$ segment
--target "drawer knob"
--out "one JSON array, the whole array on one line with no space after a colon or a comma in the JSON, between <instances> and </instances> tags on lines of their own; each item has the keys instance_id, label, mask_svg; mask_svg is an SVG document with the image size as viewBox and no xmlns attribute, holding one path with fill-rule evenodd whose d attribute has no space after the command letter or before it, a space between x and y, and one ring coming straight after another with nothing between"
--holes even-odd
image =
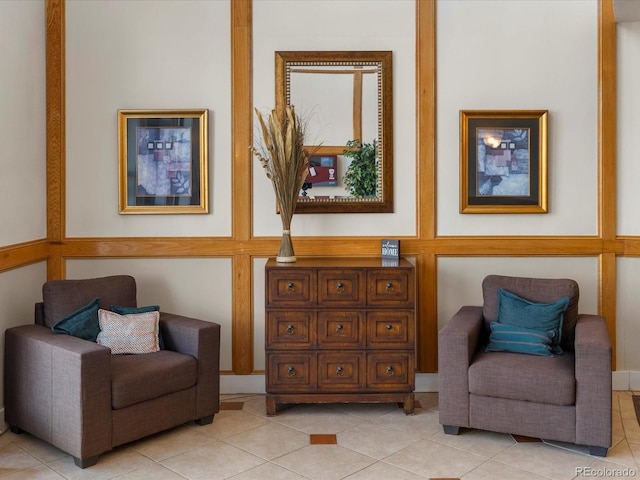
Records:
<instances>
[{"instance_id":1,"label":"drawer knob","mask_svg":"<svg viewBox=\"0 0 640 480\"><path fill-rule=\"evenodd\" d=\"M344 374L344 369L342 365L336 367L336 374L339 376L343 376Z\"/></svg>"},{"instance_id":2,"label":"drawer knob","mask_svg":"<svg viewBox=\"0 0 640 480\"><path fill-rule=\"evenodd\" d=\"M295 291L295 286L293 282L289 282L288 284L287 282L287 291L290 292L290 293Z\"/></svg>"},{"instance_id":3,"label":"drawer knob","mask_svg":"<svg viewBox=\"0 0 640 480\"><path fill-rule=\"evenodd\" d=\"M295 327L291 324L289 324L288 326L287 324L286 333L289 335L293 335L295 331Z\"/></svg>"},{"instance_id":4,"label":"drawer knob","mask_svg":"<svg viewBox=\"0 0 640 480\"><path fill-rule=\"evenodd\" d=\"M392 365L388 365L386 368L386 372L387 376L394 376L394 369Z\"/></svg>"},{"instance_id":5,"label":"drawer knob","mask_svg":"<svg viewBox=\"0 0 640 480\"><path fill-rule=\"evenodd\" d=\"M393 291L393 283L391 282L387 282L386 284L386 288L387 292L389 292Z\"/></svg>"},{"instance_id":6,"label":"drawer knob","mask_svg":"<svg viewBox=\"0 0 640 480\"><path fill-rule=\"evenodd\" d=\"M388 324L385 325L385 327L387 330L391 330L393 327L392 325L388 323Z\"/></svg>"},{"instance_id":7,"label":"drawer knob","mask_svg":"<svg viewBox=\"0 0 640 480\"><path fill-rule=\"evenodd\" d=\"M342 333L344 328L343 324L339 323L336 327L336 333L340 334Z\"/></svg>"},{"instance_id":8,"label":"drawer knob","mask_svg":"<svg viewBox=\"0 0 640 480\"><path fill-rule=\"evenodd\" d=\"M343 293L344 291L344 284L341 282L339 282L336 284L337 290L339 293Z\"/></svg>"},{"instance_id":9,"label":"drawer knob","mask_svg":"<svg viewBox=\"0 0 640 480\"><path fill-rule=\"evenodd\" d=\"M287 370L287 372L289 377L293 377L296 376L296 371L294 367L293 366L289 366Z\"/></svg>"}]
</instances>

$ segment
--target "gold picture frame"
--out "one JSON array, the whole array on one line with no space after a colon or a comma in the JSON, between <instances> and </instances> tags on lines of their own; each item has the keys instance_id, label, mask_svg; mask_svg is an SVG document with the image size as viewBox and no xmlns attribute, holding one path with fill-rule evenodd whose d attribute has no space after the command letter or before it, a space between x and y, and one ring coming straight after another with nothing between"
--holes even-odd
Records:
<instances>
[{"instance_id":1,"label":"gold picture frame","mask_svg":"<svg viewBox=\"0 0 640 480\"><path fill-rule=\"evenodd\" d=\"M547 170L548 140L548 110L460 110L460 213L548 213Z\"/></svg>"},{"instance_id":2,"label":"gold picture frame","mask_svg":"<svg viewBox=\"0 0 640 480\"><path fill-rule=\"evenodd\" d=\"M208 201L208 109L193 110L118 110L119 178L119 214L205 214L209 212Z\"/></svg>"}]
</instances>

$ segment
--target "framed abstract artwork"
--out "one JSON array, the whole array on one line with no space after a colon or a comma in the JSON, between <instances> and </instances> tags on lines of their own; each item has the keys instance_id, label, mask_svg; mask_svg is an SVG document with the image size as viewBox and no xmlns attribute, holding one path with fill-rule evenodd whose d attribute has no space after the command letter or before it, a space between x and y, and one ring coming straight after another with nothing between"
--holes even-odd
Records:
<instances>
[{"instance_id":1,"label":"framed abstract artwork","mask_svg":"<svg viewBox=\"0 0 640 480\"><path fill-rule=\"evenodd\" d=\"M118 110L119 176L119 214L189 214L208 213L208 110Z\"/></svg>"},{"instance_id":2,"label":"framed abstract artwork","mask_svg":"<svg viewBox=\"0 0 640 480\"><path fill-rule=\"evenodd\" d=\"M547 132L548 110L467 110L460 112L460 213L548 213L547 187Z\"/></svg>"}]
</instances>

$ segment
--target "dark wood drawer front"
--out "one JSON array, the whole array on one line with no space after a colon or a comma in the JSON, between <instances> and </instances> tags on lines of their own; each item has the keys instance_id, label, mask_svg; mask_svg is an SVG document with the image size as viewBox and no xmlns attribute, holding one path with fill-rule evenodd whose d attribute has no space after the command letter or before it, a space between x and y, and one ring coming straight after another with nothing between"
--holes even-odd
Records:
<instances>
[{"instance_id":1,"label":"dark wood drawer front","mask_svg":"<svg viewBox=\"0 0 640 480\"><path fill-rule=\"evenodd\" d=\"M351 391L356 391L363 388L365 384L364 374L365 368L365 359L363 354L326 354L320 353L318 356L318 387L323 390L350 392Z\"/></svg>"},{"instance_id":2,"label":"dark wood drawer front","mask_svg":"<svg viewBox=\"0 0 640 480\"><path fill-rule=\"evenodd\" d=\"M375 311L367 313L367 342L369 346L381 348L414 348L414 315L413 311Z\"/></svg>"},{"instance_id":3,"label":"dark wood drawer front","mask_svg":"<svg viewBox=\"0 0 640 480\"><path fill-rule=\"evenodd\" d=\"M383 353L372 353L367 356L367 387L372 389L381 390L387 389L392 390L404 389L409 390L413 390L414 379L412 355L409 353L401 353L385 352Z\"/></svg>"},{"instance_id":4,"label":"dark wood drawer front","mask_svg":"<svg viewBox=\"0 0 640 480\"><path fill-rule=\"evenodd\" d=\"M414 303L414 291L413 276L409 270L374 269L369 271L367 280L368 288L367 304L377 306L399 306L412 307Z\"/></svg>"},{"instance_id":5,"label":"dark wood drawer front","mask_svg":"<svg viewBox=\"0 0 640 480\"><path fill-rule=\"evenodd\" d=\"M280 405L288 403L343 402L401 402L406 415L414 412L415 356L415 267L403 257L394 265L386 265L380 258L362 257L303 257L288 265L269 258L265 267L265 349L266 415L275 415Z\"/></svg>"},{"instance_id":6,"label":"dark wood drawer front","mask_svg":"<svg viewBox=\"0 0 640 480\"><path fill-rule=\"evenodd\" d=\"M268 379L267 384L268 392L274 391L283 392L304 392L315 391L317 382L316 359L315 354L291 354L280 353L276 354L267 354L267 371Z\"/></svg>"},{"instance_id":7,"label":"dark wood drawer front","mask_svg":"<svg viewBox=\"0 0 640 480\"><path fill-rule=\"evenodd\" d=\"M316 328L315 313L312 311L303 311L288 310L284 311L270 311L266 313L267 336L266 349L286 348L309 348L315 346L315 332Z\"/></svg>"},{"instance_id":8,"label":"dark wood drawer front","mask_svg":"<svg viewBox=\"0 0 640 480\"><path fill-rule=\"evenodd\" d=\"M271 270L266 280L266 297L267 306L308 306L315 303L316 297L316 292L315 277L311 270L285 271Z\"/></svg>"},{"instance_id":9,"label":"dark wood drawer front","mask_svg":"<svg viewBox=\"0 0 640 480\"><path fill-rule=\"evenodd\" d=\"M348 306L361 306L365 304L366 293L363 273L357 270L339 269L334 270L322 270L318 271L318 302L325 307L350 305Z\"/></svg>"},{"instance_id":10,"label":"dark wood drawer front","mask_svg":"<svg viewBox=\"0 0 640 480\"><path fill-rule=\"evenodd\" d=\"M361 348L365 345L366 331L363 312L355 311L327 311L318 313L318 346L321 348Z\"/></svg>"}]
</instances>

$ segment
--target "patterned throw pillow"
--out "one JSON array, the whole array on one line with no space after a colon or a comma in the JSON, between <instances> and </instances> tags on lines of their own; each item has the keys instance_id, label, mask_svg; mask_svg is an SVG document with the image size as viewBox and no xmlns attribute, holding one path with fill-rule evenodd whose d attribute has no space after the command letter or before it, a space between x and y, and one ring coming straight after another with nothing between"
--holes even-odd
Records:
<instances>
[{"instance_id":1,"label":"patterned throw pillow","mask_svg":"<svg viewBox=\"0 0 640 480\"><path fill-rule=\"evenodd\" d=\"M128 307L115 305L111 304L110 309L111 311L121 315L128 315L133 314L144 313L154 311L159 311L160 309L159 305L153 305L138 307ZM164 340L161 330L159 328L158 337L160 351L161 350L165 349Z\"/></svg>"},{"instance_id":2,"label":"patterned throw pillow","mask_svg":"<svg viewBox=\"0 0 640 480\"><path fill-rule=\"evenodd\" d=\"M158 335L159 325L159 312L155 311L137 314L121 315L101 308L98 312L98 317L101 330L97 337L97 343L110 348L113 354L141 354L159 351Z\"/></svg>"}]
</instances>

